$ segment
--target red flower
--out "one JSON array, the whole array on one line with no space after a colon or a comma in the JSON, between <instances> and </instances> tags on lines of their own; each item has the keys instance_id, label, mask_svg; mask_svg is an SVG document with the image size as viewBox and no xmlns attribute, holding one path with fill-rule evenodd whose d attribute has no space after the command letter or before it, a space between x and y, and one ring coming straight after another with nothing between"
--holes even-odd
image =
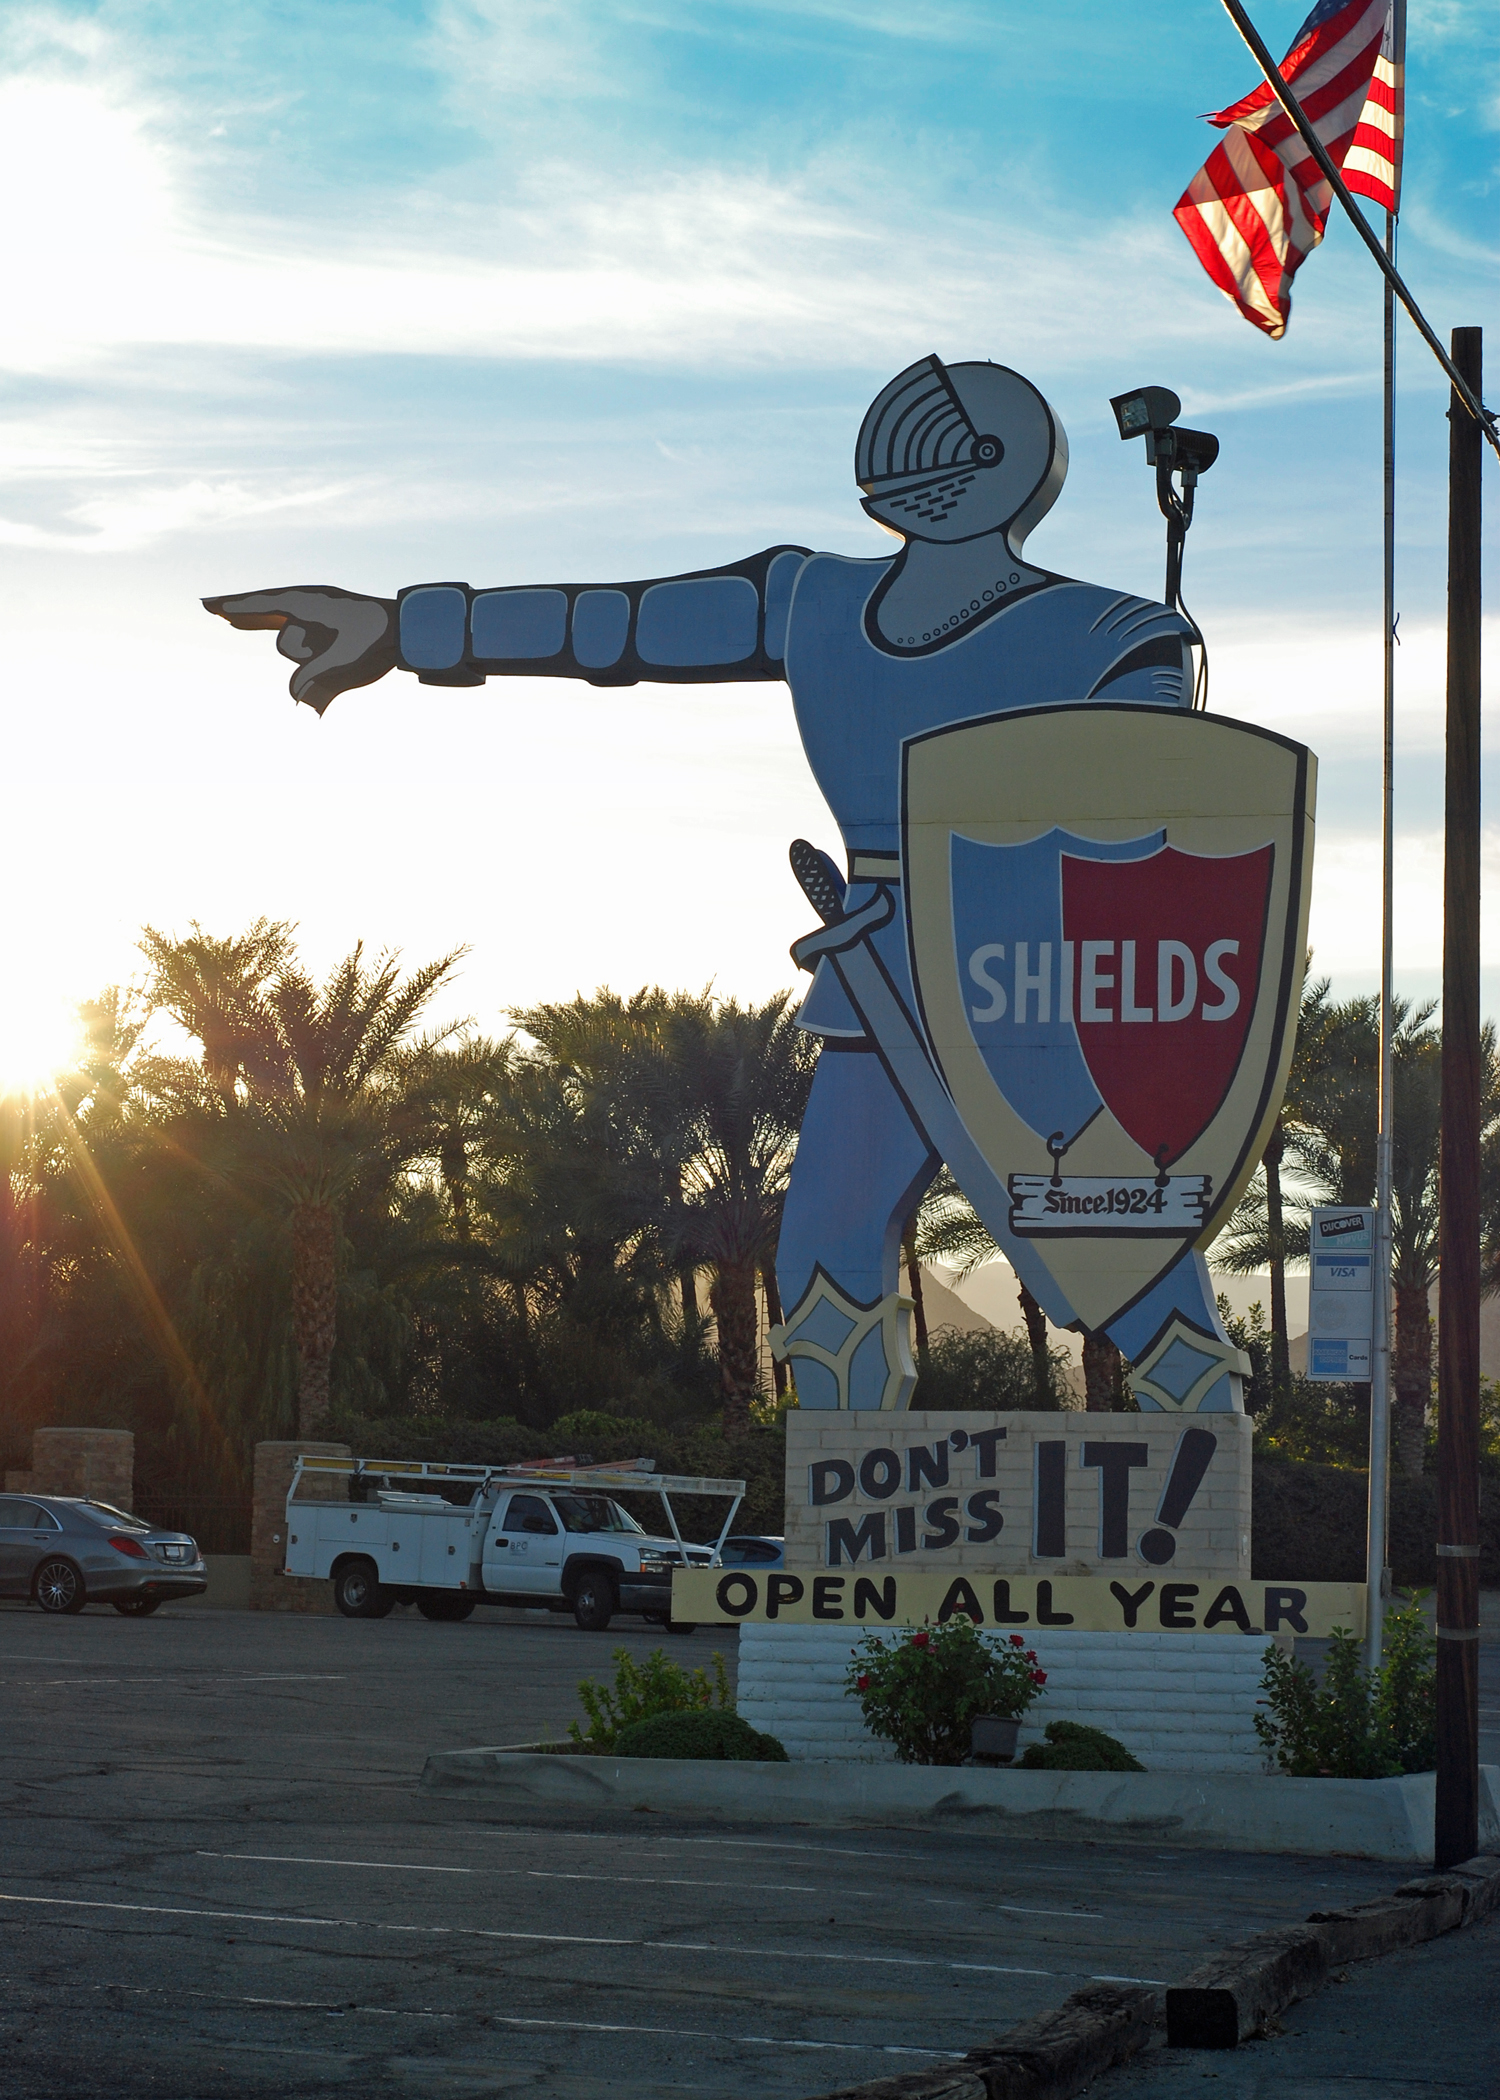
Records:
<instances>
[{"instance_id":1,"label":"red flower","mask_svg":"<svg viewBox=\"0 0 1500 2100\"><path fill-rule=\"evenodd\" d=\"M1034 1664L1038 1660L1036 1652L1028 1649L1026 1652L1026 1659Z\"/></svg>"},{"instance_id":2,"label":"red flower","mask_svg":"<svg viewBox=\"0 0 1500 2100\"><path fill-rule=\"evenodd\" d=\"M1009 1638L1011 1646L1021 1648L1025 1647L1024 1637L1013 1633Z\"/></svg>"},{"instance_id":3,"label":"red flower","mask_svg":"<svg viewBox=\"0 0 1500 2100\"><path fill-rule=\"evenodd\" d=\"M931 1635L925 1631L921 1631L914 1634L912 1638L912 1645L919 1648L925 1648L930 1645Z\"/></svg>"},{"instance_id":4,"label":"red flower","mask_svg":"<svg viewBox=\"0 0 1500 2100\"><path fill-rule=\"evenodd\" d=\"M861 1673L856 1680L856 1688L860 1691L866 1690L869 1686L871 1680L868 1673Z\"/></svg>"},{"instance_id":5,"label":"red flower","mask_svg":"<svg viewBox=\"0 0 1500 2100\"><path fill-rule=\"evenodd\" d=\"M1039 1668L1030 1672L1031 1680L1037 1686L1043 1686L1047 1680L1047 1673Z\"/></svg>"}]
</instances>

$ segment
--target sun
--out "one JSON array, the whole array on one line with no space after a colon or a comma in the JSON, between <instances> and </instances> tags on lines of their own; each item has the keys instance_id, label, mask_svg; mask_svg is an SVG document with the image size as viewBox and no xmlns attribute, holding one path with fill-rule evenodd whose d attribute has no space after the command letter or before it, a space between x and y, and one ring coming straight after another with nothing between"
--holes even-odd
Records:
<instances>
[{"instance_id":1,"label":"sun","mask_svg":"<svg viewBox=\"0 0 1500 2100\"><path fill-rule=\"evenodd\" d=\"M58 1076L75 1065L80 1049L80 1028L76 1007L65 999L22 987L11 992L0 1004L0 1097L31 1096L47 1092Z\"/></svg>"}]
</instances>

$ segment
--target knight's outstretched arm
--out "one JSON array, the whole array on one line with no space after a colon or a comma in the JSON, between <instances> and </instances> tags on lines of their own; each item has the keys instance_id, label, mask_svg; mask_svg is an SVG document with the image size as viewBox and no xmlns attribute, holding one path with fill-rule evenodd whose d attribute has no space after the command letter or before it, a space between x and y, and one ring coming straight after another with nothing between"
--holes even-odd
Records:
<instances>
[{"instance_id":1,"label":"knight's outstretched arm","mask_svg":"<svg viewBox=\"0 0 1500 2100\"><path fill-rule=\"evenodd\" d=\"M780 679L791 590L808 550L779 546L719 569L626 583L484 589L444 582L403 589L398 598L399 663L427 683L478 683L488 676L518 674L580 678L597 685Z\"/></svg>"},{"instance_id":2,"label":"knight's outstretched arm","mask_svg":"<svg viewBox=\"0 0 1500 2100\"><path fill-rule=\"evenodd\" d=\"M336 695L402 667L430 685L475 685L494 675L560 676L602 685L780 679L792 587L809 550L781 545L722 568L629 583L473 588L466 583L442 582L408 586L392 602L327 587L293 587L204 600L206 608L238 627L279 629L278 650L301 665L291 680L292 696L322 711Z\"/></svg>"}]
</instances>

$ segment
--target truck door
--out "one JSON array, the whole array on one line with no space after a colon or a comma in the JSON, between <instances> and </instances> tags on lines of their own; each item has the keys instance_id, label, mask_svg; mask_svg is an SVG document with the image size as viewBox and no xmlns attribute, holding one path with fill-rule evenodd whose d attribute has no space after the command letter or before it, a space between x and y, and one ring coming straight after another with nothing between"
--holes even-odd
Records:
<instances>
[{"instance_id":1,"label":"truck door","mask_svg":"<svg viewBox=\"0 0 1500 2100\"><path fill-rule=\"evenodd\" d=\"M550 1595L557 1593L561 1582L562 1532L549 1505L541 1495L513 1492L499 1524L493 1527L486 1548L484 1577L486 1589Z\"/></svg>"}]
</instances>

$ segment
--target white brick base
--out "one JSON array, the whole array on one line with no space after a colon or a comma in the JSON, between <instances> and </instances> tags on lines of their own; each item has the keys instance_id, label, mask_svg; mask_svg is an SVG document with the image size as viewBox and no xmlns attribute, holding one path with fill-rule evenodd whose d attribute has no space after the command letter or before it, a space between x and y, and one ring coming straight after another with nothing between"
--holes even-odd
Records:
<instances>
[{"instance_id":1,"label":"white brick base","mask_svg":"<svg viewBox=\"0 0 1500 2100\"><path fill-rule=\"evenodd\" d=\"M1103 1728L1124 1744L1149 1771L1258 1773L1266 1769L1253 1724L1266 1642L1187 1633L1098 1633L1058 1630L1027 1635L1050 1679L1020 1732L1020 1748L1041 1739L1046 1721L1065 1718ZM779 1737L792 1759L889 1760L893 1750L866 1732L858 1702L843 1687L856 1636L834 1626L741 1623L738 1654L738 1709L751 1726Z\"/></svg>"}]
</instances>

